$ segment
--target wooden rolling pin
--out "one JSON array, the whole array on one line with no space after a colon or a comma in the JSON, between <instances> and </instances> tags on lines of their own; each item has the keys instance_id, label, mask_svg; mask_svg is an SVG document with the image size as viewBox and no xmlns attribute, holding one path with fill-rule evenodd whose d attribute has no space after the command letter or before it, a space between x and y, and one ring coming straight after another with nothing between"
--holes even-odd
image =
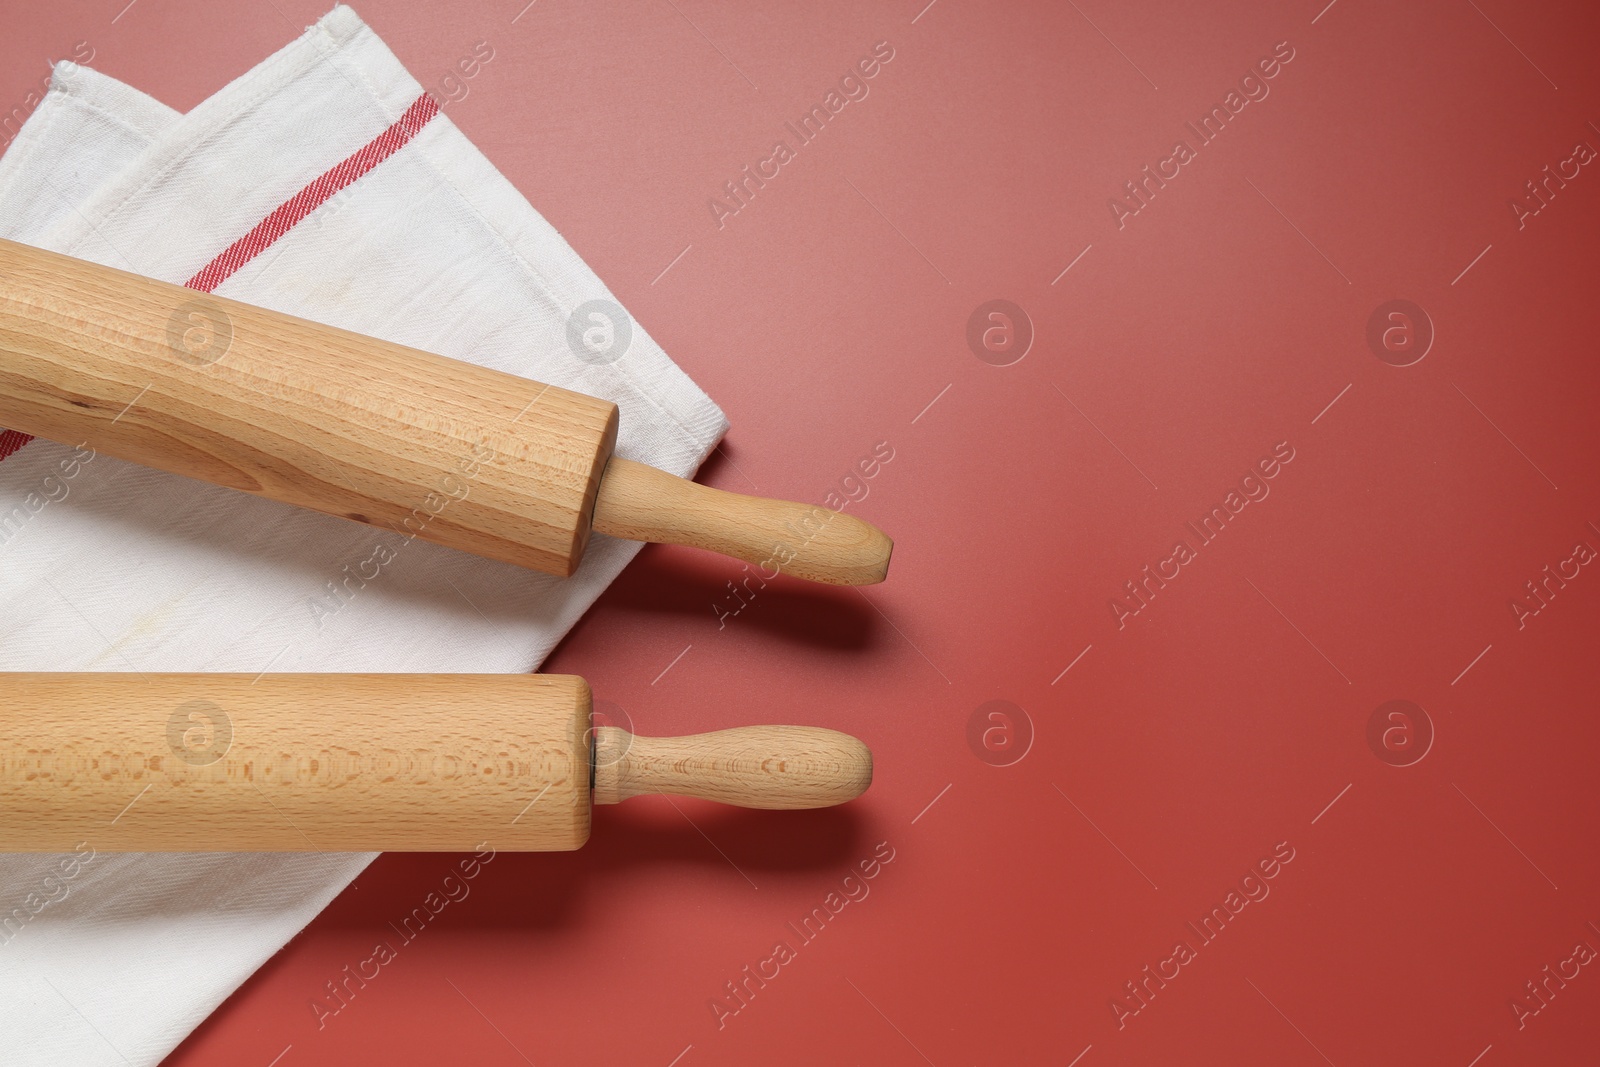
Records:
<instances>
[{"instance_id":1,"label":"wooden rolling pin","mask_svg":"<svg viewBox=\"0 0 1600 1067\"><path fill-rule=\"evenodd\" d=\"M569 576L580 562L591 528L612 536L697 546L799 577L834 584L869 584L884 580L893 543L873 525L826 508L724 493L612 455L619 417L615 404L578 393L0 239L0 427L72 444L86 443L94 451L539 570Z\"/></svg>"},{"instance_id":2,"label":"wooden rolling pin","mask_svg":"<svg viewBox=\"0 0 1600 1067\"><path fill-rule=\"evenodd\" d=\"M502 851L578 849L589 836L591 803L607 804L645 793L679 794L755 808L812 808L842 803L860 794L871 781L871 754L858 739L832 730L795 726L756 726L671 738L638 737L610 725L591 730L591 694L583 678L554 675L408 675L50 674L0 673L0 852L69 852L86 842L98 851L465 851L487 842Z\"/></svg>"}]
</instances>

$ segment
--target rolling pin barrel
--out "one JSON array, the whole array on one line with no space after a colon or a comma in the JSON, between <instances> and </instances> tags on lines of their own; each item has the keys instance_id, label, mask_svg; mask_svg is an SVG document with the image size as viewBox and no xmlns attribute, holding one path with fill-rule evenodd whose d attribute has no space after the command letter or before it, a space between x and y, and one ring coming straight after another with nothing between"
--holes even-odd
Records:
<instances>
[{"instance_id":1,"label":"rolling pin barrel","mask_svg":"<svg viewBox=\"0 0 1600 1067\"><path fill-rule=\"evenodd\" d=\"M617 409L610 403L514 376L0 239L0 426L71 444L85 442L97 452L536 569L569 575L583 555L601 475L616 439Z\"/></svg>"},{"instance_id":2,"label":"rolling pin barrel","mask_svg":"<svg viewBox=\"0 0 1600 1067\"><path fill-rule=\"evenodd\" d=\"M785 726L748 727L676 738L634 737L615 727L591 728L591 692L581 677L550 675L423 675L0 674L0 852L70 852L84 844L98 851L469 851L488 843L504 851L571 850L589 836L591 803L615 803L643 792L667 792L753 807L804 808L841 803L861 793L871 781L871 755L859 740L831 730Z\"/></svg>"},{"instance_id":3,"label":"rolling pin barrel","mask_svg":"<svg viewBox=\"0 0 1600 1067\"><path fill-rule=\"evenodd\" d=\"M723 493L613 456L618 409L605 400L0 239L0 427L92 449L116 457L538 570L569 576L579 564L592 529L617 536L695 545L816 581L860 585L883 580L893 543L869 523L822 508Z\"/></svg>"}]
</instances>

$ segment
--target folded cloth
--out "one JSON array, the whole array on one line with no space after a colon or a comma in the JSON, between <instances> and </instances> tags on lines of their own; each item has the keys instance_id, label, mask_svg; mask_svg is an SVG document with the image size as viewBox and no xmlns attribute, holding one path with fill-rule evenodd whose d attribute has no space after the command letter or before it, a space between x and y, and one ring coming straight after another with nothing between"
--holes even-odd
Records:
<instances>
[{"instance_id":1,"label":"folded cloth","mask_svg":"<svg viewBox=\"0 0 1600 1067\"><path fill-rule=\"evenodd\" d=\"M587 301L616 299L565 241L477 151L351 8L337 7L301 37L184 116L111 79L65 62L56 67L49 92L0 162L0 235L610 399L622 408L618 454L691 475L727 429L723 415L635 321L617 332L627 346L600 358L569 340L568 319ZM100 456L74 442L31 441L10 431L0 435L0 670L521 672L534 669L639 547L596 535L576 576L557 579ZM0 855L0 1064L153 1065L369 864L374 854L117 854L114 820L70 855Z\"/></svg>"}]
</instances>

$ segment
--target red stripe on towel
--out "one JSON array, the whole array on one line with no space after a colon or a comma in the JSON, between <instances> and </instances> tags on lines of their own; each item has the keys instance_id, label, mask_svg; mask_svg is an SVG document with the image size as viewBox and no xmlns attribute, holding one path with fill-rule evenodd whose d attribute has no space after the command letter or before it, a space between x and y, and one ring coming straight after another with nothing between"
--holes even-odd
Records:
<instances>
[{"instance_id":1,"label":"red stripe on towel","mask_svg":"<svg viewBox=\"0 0 1600 1067\"><path fill-rule=\"evenodd\" d=\"M18 431L6 430L0 432L0 461L15 452L30 441L33 437Z\"/></svg>"},{"instance_id":2,"label":"red stripe on towel","mask_svg":"<svg viewBox=\"0 0 1600 1067\"><path fill-rule=\"evenodd\" d=\"M440 111L437 102L426 91L414 101L400 118L361 149L310 183L221 253L185 283L187 287L209 293L243 266L275 242L318 207L408 143Z\"/></svg>"}]
</instances>

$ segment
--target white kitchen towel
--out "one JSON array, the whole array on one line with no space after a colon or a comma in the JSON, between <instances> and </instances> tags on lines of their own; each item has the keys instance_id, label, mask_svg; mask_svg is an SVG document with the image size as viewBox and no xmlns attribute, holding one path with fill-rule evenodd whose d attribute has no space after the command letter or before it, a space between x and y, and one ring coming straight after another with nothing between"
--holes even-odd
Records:
<instances>
[{"instance_id":1,"label":"white kitchen towel","mask_svg":"<svg viewBox=\"0 0 1600 1067\"><path fill-rule=\"evenodd\" d=\"M727 428L723 415L634 320L609 304L616 299L566 242L460 133L354 11L339 6L294 42L184 116L113 80L69 63L58 64L49 93L0 162L0 235L600 396L621 406L618 453L686 476L696 470ZM31 441L0 433L0 670L523 672L534 669L639 548L596 535L578 574L565 581L95 455L68 442ZM153 1065L355 877L373 854L114 854L116 824L67 856L0 856L0 1064Z\"/></svg>"}]
</instances>

